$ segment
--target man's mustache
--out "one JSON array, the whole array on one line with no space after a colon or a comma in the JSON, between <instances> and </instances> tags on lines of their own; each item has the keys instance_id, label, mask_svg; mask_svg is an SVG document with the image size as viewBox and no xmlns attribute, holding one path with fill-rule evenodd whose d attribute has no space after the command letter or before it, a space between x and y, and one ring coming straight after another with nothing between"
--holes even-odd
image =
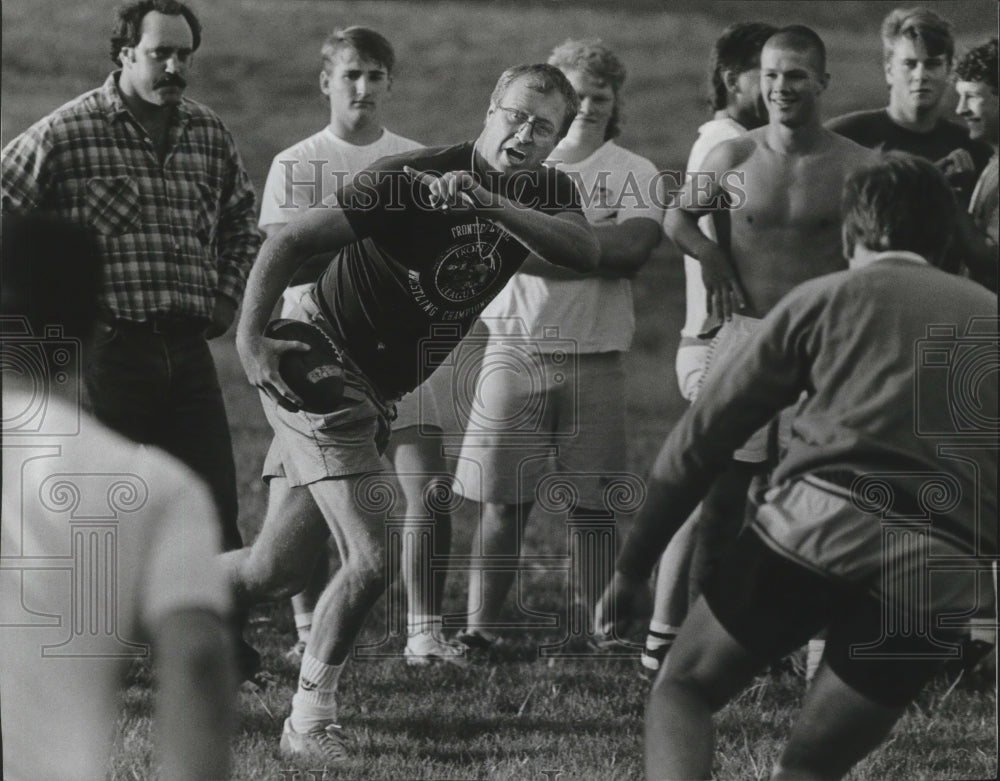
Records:
<instances>
[{"instance_id":1,"label":"man's mustache","mask_svg":"<svg viewBox=\"0 0 1000 781\"><path fill-rule=\"evenodd\" d=\"M154 82L154 89L158 89L164 87L171 87L186 88L187 84L186 80L178 74L172 73L166 73Z\"/></svg>"}]
</instances>

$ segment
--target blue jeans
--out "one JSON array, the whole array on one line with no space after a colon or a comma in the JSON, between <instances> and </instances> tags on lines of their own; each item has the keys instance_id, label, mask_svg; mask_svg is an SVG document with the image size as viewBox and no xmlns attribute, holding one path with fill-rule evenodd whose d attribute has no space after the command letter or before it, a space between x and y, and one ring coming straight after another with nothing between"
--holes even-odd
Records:
<instances>
[{"instance_id":1,"label":"blue jeans","mask_svg":"<svg viewBox=\"0 0 1000 781\"><path fill-rule=\"evenodd\" d=\"M90 409L97 419L133 441L157 446L174 456L203 478L212 491L220 516L224 549L230 550L242 547L242 539L237 525L238 509L235 469L231 439L224 402L215 367L208 345L202 334L203 325L193 321L158 327L147 324L118 321L112 324L103 324L86 359L85 383Z\"/></svg>"}]
</instances>

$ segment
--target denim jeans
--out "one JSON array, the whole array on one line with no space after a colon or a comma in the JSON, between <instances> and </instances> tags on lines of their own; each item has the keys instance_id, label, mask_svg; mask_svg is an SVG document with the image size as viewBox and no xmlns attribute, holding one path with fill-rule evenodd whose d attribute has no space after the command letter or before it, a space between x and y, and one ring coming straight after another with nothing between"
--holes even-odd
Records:
<instances>
[{"instance_id":1,"label":"denim jeans","mask_svg":"<svg viewBox=\"0 0 1000 781\"><path fill-rule=\"evenodd\" d=\"M118 322L102 326L86 360L85 384L90 408L96 418L121 434L137 442L157 446L176 457L204 479L211 489L220 515L223 547L227 550L243 547L237 523L238 513L235 468L231 439L223 398L212 356L197 322L160 329L146 324Z\"/></svg>"}]
</instances>

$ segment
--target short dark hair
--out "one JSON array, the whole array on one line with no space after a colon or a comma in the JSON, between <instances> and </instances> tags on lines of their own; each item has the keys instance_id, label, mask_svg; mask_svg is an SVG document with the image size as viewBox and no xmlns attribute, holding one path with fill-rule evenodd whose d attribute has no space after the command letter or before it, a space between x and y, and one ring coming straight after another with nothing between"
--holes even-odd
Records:
<instances>
[{"instance_id":1,"label":"short dark hair","mask_svg":"<svg viewBox=\"0 0 1000 781\"><path fill-rule=\"evenodd\" d=\"M812 29L804 25L790 25L777 29L765 43L774 46L779 46L800 52L814 52L818 55L820 64L820 72L825 74L826 66L826 47L821 37Z\"/></svg>"},{"instance_id":2,"label":"short dark hair","mask_svg":"<svg viewBox=\"0 0 1000 781\"><path fill-rule=\"evenodd\" d=\"M619 58L599 38L568 40L556 47L549 56L548 63L564 70L580 70L595 80L609 84L614 94L614 103L605 133L605 141L620 135L622 100L620 92L627 75L626 68Z\"/></svg>"},{"instance_id":3,"label":"short dark hair","mask_svg":"<svg viewBox=\"0 0 1000 781\"><path fill-rule=\"evenodd\" d=\"M888 61L892 58L895 45L898 40L905 38L915 42L921 42L931 56L944 55L950 63L954 57L955 45L951 23L943 17L929 9L921 7L895 8L884 19L881 28L884 61Z\"/></svg>"},{"instance_id":4,"label":"short dark hair","mask_svg":"<svg viewBox=\"0 0 1000 781\"><path fill-rule=\"evenodd\" d=\"M717 111L727 108L728 94L723 74L728 71L739 74L759 66L760 54L764 44L777 30L775 26L759 22L741 22L728 26L714 44L710 62L708 104L712 110Z\"/></svg>"},{"instance_id":5,"label":"short dark hair","mask_svg":"<svg viewBox=\"0 0 1000 781\"><path fill-rule=\"evenodd\" d=\"M353 49L361 58L381 64L391 76L395 63L395 55L393 47L387 39L375 30L360 26L335 29L323 42L321 52L324 70L328 72L332 69L337 54L344 49Z\"/></svg>"},{"instance_id":6,"label":"short dark hair","mask_svg":"<svg viewBox=\"0 0 1000 781\"><path fill-rule=\"evenodd\" d=\"M959 80L971 82L982 82L990 85L994 93L998 93L998 40L996 36L987 42L971 49L959 60L955 68L955 74Z\"/></svg>"},{"instance_id":7,"label":"short dark hair","mask_svg":"<svg viewBox=\"0 0 1000 781\"><path fill-rule=\"evenodd\" d=\"M952 191L940 170L930 161L904 152L894 151L880 154L875 160L853 170L844 183L842 203L844 252L849 258L858 244L876 252L898 250L918 253L935 266L943 267L952 236L957 226L958 207Z\"/></svg>"},{"instance_id":8,"label":"short dark hair","mask_svg":"<svg viewBox=\"0 0 1000 781\"><path fill-rule=\"evenodd\" d=\"M509 87L513 82L521 78L527 78L529 88L544 95L556 91L562 96L566 104L564 120L558 134L561 139L567 133L579 109L579 99L572 85L558 67L545 63L515 65L506 69L500 76L490 98L490 108L496 108Z\"/></svg>"},{"instance_id":9,"label":"short dark hair","mask_svg":"<svg viewBox=\"0 0 1000 781\"><path fill-rule=\"evenodd\" d=\"M39 212L21 216L6 214L2 217L2 251L0 270L0 312L6 318L24 318L35 337L44 337L46 327L60 326L64 337L89 340L97 321L101 278L101 263L97 240L88 228Z\"/></svg>"},{"instance_id":10,"label":"short dark hair","mask_svg":"<svg viewBox=\"0 0 1000 781\"><path fill-rule=\"evenodd\" d=\"M119 65L119 57L122 47L134 47L141 38L142 21L148 13L155 11L168 16L183 16L192 32L192 51L197 50L200 45L202 28L197 16L191 8L179 0L138 0L118 7L110 44L110 55L113 62Z\"/></svg>"}]
</instances>

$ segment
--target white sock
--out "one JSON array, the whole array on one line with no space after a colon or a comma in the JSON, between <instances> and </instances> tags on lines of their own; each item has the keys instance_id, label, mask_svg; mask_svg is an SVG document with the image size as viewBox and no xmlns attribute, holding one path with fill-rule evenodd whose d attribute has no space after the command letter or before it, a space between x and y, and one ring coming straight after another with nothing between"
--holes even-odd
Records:
<instances>
[{"instance_id":1,"label":"white sock","mask_svg":"<svg viewBox=\"0 0 1000 781\"><path fill-rule=\"evenodd\" d=\"M293 616L299 641L308 642L310 632L313 619L313 611L303 613L297 613Z\"/></svg>"},{"instance_id":2,"label":"white sock","mask_svg":"<svg viewBox=\"0 0 1000 781\"><path fill-rule=\"evenodd\" d=\"M825 650L825 638L813 638L808 641L807 650L806 677L807 682L812 681L822 661L823 654Z\"/></svg>"},{"instance_id":3,"label":"white sock","mask_svg":"<svg viewBox=\"0 0 1000 781\"><path fill-rule=\"evenodd\" d=\"M321 662L306 652L303 656L300 672L298 687L292 702L291 725L296 732L306 732L315 727L337 720L336 689L345 664L332 665Z\"/></svg>"},{"instance_id":4,"label":"white sock","mask_svg":"<svg viewBox=\"0 0 1000 781\"><path fill-rule=\"evenodd\" d=\"M416 635L427 634L433 635L439 637L442 629L442 619L441 615L421 615L416 614L408 616L407 627L407 636L412 637Z\"/></svg>"}]
</instances>

